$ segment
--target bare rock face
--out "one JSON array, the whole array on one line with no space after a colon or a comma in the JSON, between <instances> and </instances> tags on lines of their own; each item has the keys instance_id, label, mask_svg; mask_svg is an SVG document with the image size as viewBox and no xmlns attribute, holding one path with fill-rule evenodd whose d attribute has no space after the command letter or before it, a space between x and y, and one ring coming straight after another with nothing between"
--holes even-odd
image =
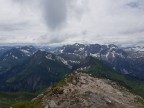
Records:
<instances>
[{"instance_id":1,"label":"bare rock face","mask_svg":"<svg viewBox=\"0 0 144 108\"><path fill-rule=\"evenodd\" d=\"M86 74L82 73L76 73L68 76L63 83L60 83L56 85L56 86L49 89L48 90L42 98L42 103L44 107L45 108L144 108L144 104L143 106L142 104L137 102L137 99L142 99L142 98L131 93L126 89L117 85L109 80L104 79L94 78Z\"/></svg>"}]
</instances>

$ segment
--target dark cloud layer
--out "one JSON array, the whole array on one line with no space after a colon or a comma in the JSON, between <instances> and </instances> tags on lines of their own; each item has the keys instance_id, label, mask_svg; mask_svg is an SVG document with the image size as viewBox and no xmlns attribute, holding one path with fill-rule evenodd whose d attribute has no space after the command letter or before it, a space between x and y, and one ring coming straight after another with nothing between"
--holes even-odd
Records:
<instances>
[{"instance_id":1,"label":"dark cloud layer","mask_svg":"<svg viewBox=\"0 0 144 108\"><path fill-rule=\"evenodd\" d=\"M58 28L63 24L66 22L67 16L67 2L69 1L65 0L43 0L44 10L44 18L49 28L53 29L53 30Z\"/></svg>"}]
</instances>

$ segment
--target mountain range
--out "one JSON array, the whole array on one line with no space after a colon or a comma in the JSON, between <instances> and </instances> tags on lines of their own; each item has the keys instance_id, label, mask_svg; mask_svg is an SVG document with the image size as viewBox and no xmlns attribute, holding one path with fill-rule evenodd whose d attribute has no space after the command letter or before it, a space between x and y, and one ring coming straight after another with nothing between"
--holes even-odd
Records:
<instances>
[{"instance_id":1,"label":"mountain range","mask_svg":"<svg viewBox=\"0 0 144 108\"><path fill-rule=\"evenodd\" d=\"M143 79L144 79L144 59L144 47L132 47L120 48L117 46L112 44L110 45L88 44L90 45L78 44L76 44L72 45L68 45L64 46L59 49L53 52L57 55L61 57L70 65L81 63L79 62L84 59L88 56L91 56L98 59L103 61L112 68L118 72L126 74L129 74L138 78Z\"/></svg>"},{"instance_id":2,"label":"mountain range","mask_svg":"<svg viewBox=\"0 0 144 108\"><path fill-rule=\"evenodd\" d=\"M85 73L93 77L104 78L116 82L117 85L123 86L131 92L144 97L144 58L144 47L119 47L112 44L108 45L92 44L80 44L76 43L71 45L65 45L60 47L32 46L0 46L0 86L0 91L9 92L27 92L36 93L44 90L49 87L54 85L63 80L70 74L76 71Z\"/></svg>"},{"instance_id":3,"label":"mountain range","mask_svg":"<svg viewBox=\"0 0 144 108\"><path fill-rule=\"evenodd\" d=\"M27 83L26 84L30 83L29 82L33 83L28 86L33 86L33 90L38 90L36 89L37 87L40 89L37 85L38 81L35 85L34 82L28 80L30 79L34 79L37 81L44 78L41 78L39 74L42 74L42 72L47 75L53 79L53 77L48 75L52 75L52 74L56 75L58 70L57 69L62 67L62 70L66 70L66 73L77 69L81 67L79 66L88 59L85 58L90 57L90 56L104 62L104 64L105 64L119 73L126 74L137 78L143 81L144 77L144 48L142 47L132 47L120 48L117 46L112 44L108 45L90 44L89 45L81 44L76 43L76 44L71 45L67 45L60 47L53 48L53 50L47 50L51 48L41 47L28 46L16 47L5 47L5 50L4 49L4 47L0 48L3 49L3 53L0 57L0 83L6 85L7 85L6 89L3 85L0 89L4 90L9 89L7 90L11 90L11 88L7 87L10 85L13 87L11 83L15 85L15 81L20 82L19 80L25 79ZM19 87L14 87L12 90L17 90L19 88L26 90L27 87L25 88L18 86ZM56 82L54 81L47 81L50 83ZM63 77L66 74L62 74ZM6 83L10 83L10 84L5 84ZM19 85L23 85L21 84L16 84ZM89 65L88 63L87 66ZM35 74L38 73L37 75Z\"/></svg>"}]
</instances>

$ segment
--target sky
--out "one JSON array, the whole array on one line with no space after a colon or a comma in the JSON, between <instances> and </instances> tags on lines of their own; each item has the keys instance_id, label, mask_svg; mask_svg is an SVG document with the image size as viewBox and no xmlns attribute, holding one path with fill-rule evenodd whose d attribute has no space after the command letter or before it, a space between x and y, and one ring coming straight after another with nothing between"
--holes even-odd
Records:
<instances>
[{"instance_id":1,"label":"sky","mask_svg":"<svg viewBox=\"0 0 144 108\"><path fill-rule=\"evenodd\" d=\"M92 43L109 44L114 43L112 44L127 45L144 45L144 0L0 0L0 44L31 44L54 45L68 44L79 43L85 43L87 44Z\"/></svg>"}]
</instances>

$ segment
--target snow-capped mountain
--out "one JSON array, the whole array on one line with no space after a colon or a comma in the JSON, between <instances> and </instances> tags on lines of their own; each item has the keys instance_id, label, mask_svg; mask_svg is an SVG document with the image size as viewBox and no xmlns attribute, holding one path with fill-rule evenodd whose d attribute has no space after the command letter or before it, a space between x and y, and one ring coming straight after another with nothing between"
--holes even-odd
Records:
<instances>
[{"instance_id":1,"label":"snow-capped mountain","mask_svg":"<svg viewBox=\"0 0 144 108\"><path fill-rule=\"evenodd\" d=\"M17 47L13 48L10 50L6 52L2 55L1 59L2 59L2 57L4 62L7 58L16 59L23 58L24 57L33 55L37 50L35 50L37 49L31 46L26 46L24 47Z\"/></svg>"},{"instance_id":2,"label":"snow-capped mountain","mask_svg":"<svg viewBox=\"0 0 144 108\"><path fill-rule=\"evenodd\" d=\"M73 44L75 45L70 45L64 46L58 50L54 52L59 55L64 54L65 54L71 55L72 54L78 57L83 58L88 57L86 56L91 56L105 60L110 61L114 58L118 57L123 58L127 57L127 55L123 50L112 44L111 45L107 45L91 44L87 45L81 44Z\"/></svg>"},{"instance_id":3,"label":"snow-capped mountain","mask_svg":"<svg viewBox=\"0 0 144 108\"><path fill-rule=\"evenodd\" d=\"M25 46L18 49L26 55L26 56L30 56L34 54L37 50L35 47L31 46Z\"/></svg>"},{"instance_id":4,"label":"snow-capped mountain","mask_svg":"<svg viewBox=\"0 0 144 108\"><path fill-rule=\"evenodd\" d=\"M35 47L31 46L26 46L24 47L15 47L7 51L0 56L0 65L2 68L5 67L10 67L17 64L18 62L22 62L34 54L37 50Z\"/></svg>"},{"instance_id":5,"label":"snow-capped mountain","mask_svg":"<svg viewBox=\"0 0 144 108\"><path fill-rule=\"evenodd\" d=\"M69 45L65 45L61 47L54 48L51 50L45 50L50 48L48 47L36 47L36 48L32 46L19 47L15 47L7 51L1 56L0 57L0 70L4 68L1 67L5 66L8 67L12 65L12 66L16 64L24 61L28 58L34 55L38 50L44 52L45 52L45 58L48 59L61 62L67 66L72 69L76 66L78 65L89 56L91 56L98 59L103 61L106 64L117 71L121 73L128 74L135 76L137 76L140 78L144 79L144 47L131 47L121 48L113 44L108 45L92 44L81 44L75 43L77 44Z\"/></svg>"},{"instance_id":6,"label":"snow-capped mountain","mask_svg":"<svg viewBox=\"0 0 144 108\"><path fill-rule=\"evenodd\" d=\"M134 58L132 59L137 58L144 58L144 47L138 46L134 47L132 47L124 48L124 51L128 53L128 57L130 58Z\"/></svg>"},{"instance_id":7,"label":"snow-capped mountain","mask_svg":"<svg viewBox=\"0 0 144 108\"><path fill-rule=\"evenodd\" d=\"M75 44L73 45L69 45L63 46L63 47L59 49L54 52L56 54L63 58L64 60L74 63L78 63L82 60L86 58L87 56L91 56L108 62L111 63L115 62L115 60L119 59L123 59L127 58L127 53L123 51L123 50L112 44L111 45L107 45L91 44L87 45L81 44Z\"/></svg>"},{"instance_id":8,"label":"snow-capped mountain","mask_svg":"<svg viewBox=\"0 0 144 108\"><path fill-rule=\"evenodd\" d=\"M79 63L88 56L91 56L103 61L111 67L119 72L126 74L131 74L135 76L140 76L140 78L144 78L144 75L140 75L143 73L144 73L144 48L142 47L137 47L121 48L117 46L112 44L108 45L92 44L84 45L86 44L81 44L75 43L77 44L70 45L66 45L53 52L54 53L62 58L70 65L78 64Z\"/></svg>"}]
</instances>

